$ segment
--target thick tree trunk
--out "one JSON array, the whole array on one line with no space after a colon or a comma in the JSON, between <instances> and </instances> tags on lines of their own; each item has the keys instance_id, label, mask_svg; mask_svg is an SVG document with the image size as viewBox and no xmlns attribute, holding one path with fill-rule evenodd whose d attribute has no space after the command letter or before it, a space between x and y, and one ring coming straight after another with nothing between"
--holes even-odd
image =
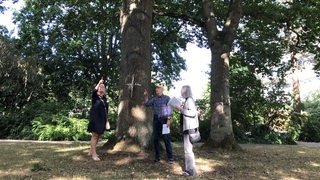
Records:
<instances>
[{"instance_id":1,"label":"thick tree trunk","mask_svg":"<svg viewBox=\"0 0 320 180\"><path fill-rule=\"evenodd\" d=\"M209 0L203 0L204 15L206 26L206 31L208 34L208 41L212 56L211 65L211 115L212 113L211 122L211 129L209 139L207 143L208 146L227 149L238 149L239 147L235 141L232 126L229 90L229 58L231 49L236 33L241 15L242 4L242 0L230 1L229 11L223 30L219 31L217 25L213 10L213 1Z\"/></svg>"},{"instance_id":2,"label":"thick tree trunk","mask_svg":"<svg viewBox=\"0 0 320 180\"><path fill-rule=\"evenodd\" d=\"M232 126L231 115L230 103L229 90L229 56L224 52L222 43L216 41L212 49L212 57L211 65L212 63L211 72L211 106L212 110L211 123L210 139L209 140L210 144L215 147L220 147L229 149L233 149L235 143Z\"/></svg>"},{"instance_id":3,"label":"thick tree trunk","mask_svg":"<svg viewBox=\"0 0 320 180\"><path fill-rule=\"evenodd\" d=\"M296 59L293 58L292 60L294 64L294 66L292 68L292 77L293 99L293 108L296 113L300 114L302 110L302 105L300 95L300 83L297 70L298 68L297 64Z\"/></svg>"},{"instance_id":4,"label":"thick tree trunk","mask_svg":"<svg viewBox=\"0 0 320 180\"><path fill-rule=\"evenodd\" d=\"M116 132L116 146L113 146L117 149L125 150L132 147L139 151L150 147L152 134L152 119L151 112L145 107L144 102L143 93L145 89L150 90L151 74L151 38L150 40L153 1L151 0L134 1L130 0L125 0L121 11L120 18L122 38L120 76L120 101L118 109L118 120Z\"/></svg>"}]
</instances>

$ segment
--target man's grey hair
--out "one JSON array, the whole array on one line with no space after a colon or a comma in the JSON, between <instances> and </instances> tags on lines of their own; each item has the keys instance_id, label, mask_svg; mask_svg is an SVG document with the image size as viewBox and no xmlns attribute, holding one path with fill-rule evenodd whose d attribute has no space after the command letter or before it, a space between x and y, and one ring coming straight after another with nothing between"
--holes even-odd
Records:
<instances>
[{"instance_id":1,"label":"man's grey hair","mask_svg":"<svg viewBox=\"0 0 320 180\"><path fill-rule=\"evenodd\" d=\"M192 93L191 88L189 85L184 85L183 87L182 85L181 93L182 97L187 98L192 97Z\"/></svg>"}]
</instances>

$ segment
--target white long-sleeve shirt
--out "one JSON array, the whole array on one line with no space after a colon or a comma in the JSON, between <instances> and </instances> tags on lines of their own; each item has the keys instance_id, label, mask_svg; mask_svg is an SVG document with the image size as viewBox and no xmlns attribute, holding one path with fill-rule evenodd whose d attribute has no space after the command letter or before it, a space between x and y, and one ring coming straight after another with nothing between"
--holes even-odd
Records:
<instances>
[{"instance_id":1,"label":"white long-sleeve shirt","mask_svg":"<svg viewBox=\"0 0 320 180\"><path fill-rule=\"evenodd\" d=\"M199 123L198 119L197 110L195 103L196 102L192 99L194 98L189 97L186 101L182 110L181 111L182 115L183 113L183 131L191 129L194 129L199 127Z\"/></svg>"}]
</instances>

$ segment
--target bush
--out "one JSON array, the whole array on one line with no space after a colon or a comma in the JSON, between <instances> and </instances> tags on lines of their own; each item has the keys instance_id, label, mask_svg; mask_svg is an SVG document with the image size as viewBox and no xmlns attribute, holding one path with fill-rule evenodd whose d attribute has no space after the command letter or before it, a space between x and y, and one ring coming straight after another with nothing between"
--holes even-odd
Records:
<instances>
[{"instance_id":1,"label":"bush","mask_svg":"<svg viewBox=\"0 0 320 180\"><path fill-rule=\"evenodd\" d=\"M17 115L16 113L11 113L9 114L1 114L0 117L0 130L1 128L0 134L0 138L3 139L7 138L10 134L11 130L14 129L16 123Z\"/></svg>"},{"instance_id":2,"label":"bush","mask_svg":"<svg viewBox=\"0 0 320 180\"><path fill-rule=\"evenodd\" d=\"M320 96L320 92L319 90L309 95L303 103L305 107L305 111L308 119L302 122L302 126L301 133L299 137L299 140L313 142L320 142L320 102L319 100Z\"/></svg>"},{"instance_id":3,"label":"bush","mask_svg":"<svg viewBox=\"0 0 320 180\"><path fill-rule=\"evenodd\" d=\"M182 132L180 126L180 112L176 111L173 111L173 112L170 125L170 137L173 142L176 141L181 141L179 142L183 141L182 137Z\"/></svg>"},{"instance_id":4,"label":"bush","mask_svg":"<svg viewBox=\"0 0 320 180\"><path fill-rule=\"evenodd\" d=\"M87 132L87 128L88 120L87 113L84 112L82 116L80 116L84 118L73 117L69 116L69 112L71 112L72 106L52 100L52 101L37 100L29 103L22 109L18 111L7 112L3 112L0 116L0 138L5 139L9 138L14 139L21 139L44 140L90 140L91 136L91 133ZM112 130L107 132L103 134L102 139L107 139L113 135L116 127L116 116L112 110L109 114L109 118Z\"/></svg>"},{"instance_id":5,"label":"bush","mask_svg":"<svg viewBox=\"0 0 320 180\"><path fill-rule=\"evenodd\" d=\"M0 134L0 138L5 139L9 138L10 139L36 139L35 135L32 133L32 129L30 121L20 112L18 111L14 111L16 112L11 112L7 114L3 115L0 116L0 130L1 128Z\"/></svg>"},{"instance_id":6,"label":"bush","mask_svg":"<svg viewBox=\"0 0 320 180\"><path fill-rule=\"evenodd\" d=\"M311 116L307 122L306 122L302 128L301 132L300 137L299 139L303 141L314 142L320 142L320 119L316 117L312 116Z\"/></svg>"},{"instance_id":7,"label":"bush","mask_svg":"<svg viewBox=\"0 0 320 180\"><path fill-rule=\"evenodd\" d=\"M55 101L51 102L45 102L42 100L37 100L29 103L23 108L18 110L13 111L4 113L0 116L0 128L2 129L0 134L0 138L24 139L38 139L38 136L32 131L33 127L32 122L36 117L52 116L50 115L55 114L61 113L62 114L67 114L68 110L67 109L67 105L59 103Z\"/></svg>"},{"instance_id":8,"label":"bush","mask_svg":"<svg viewBox=\"0 0 320 180\"><path fill-rule=\"evenodd\" d=\"M288 131L277 131L273 130L269 127L263 124L259 124L252 130L254 131L247 133L243 133L246 135L244 136L242 135L240 140L242 140L240 142L245 143L249 143L268 144L296 144L295 139L296 141L299 132L300 126L296 125L291 125ZM238 131L235 132L242 133L244 132ZM241 136L235 136L239 138Z\"/></svg>"},{"instance_id":9,"label":"bush","mask_svg":"<svg viewBox=\"0 0 320 180\"><path fill-rule=\"evenodd\" d=\"M246 129L245 130L243 126L237 125L233 120L233 131L235 139L238 143L246 143L250 142L250 136L248 136L252 133L251 132L247 132Z\"/></svg>"},{"instance_id":10,"label":"bush","mask_svg":"<svg viewBox=\"0 0 320 180\"><path fill-rule=\"evenodd\" d=\"M86 119L80 119L68 117L60 114L54 115L50 115L42 114L34 119L32 122L32 131L38 138L38 140L90 140L91 135L88 131L87 133L87 128L88 120Z\"/></svg>"}]
</instances>

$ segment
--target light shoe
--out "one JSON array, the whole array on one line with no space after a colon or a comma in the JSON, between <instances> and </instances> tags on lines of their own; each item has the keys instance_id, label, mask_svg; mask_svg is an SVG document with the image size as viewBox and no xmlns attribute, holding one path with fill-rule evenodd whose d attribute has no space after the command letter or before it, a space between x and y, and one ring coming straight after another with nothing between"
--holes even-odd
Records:
<instances>
[{"instance_id":1,"label":"light shoe","mask_svg":"<svg viewBox=\"0 0 320 180\"><path fill-rule=\"evenodd\" d=\"M184 171L181 175L186 177L191 176L188 172Z\"/></svg>"},{"instance_id":2,"label":"light shoe","mask_svg":"<svg viewBox=\"0 0 320 180\"><path fill-rule=\"evenodd\" d=\"M94 156L91 158L95 161L100 161L102 159L98 158L100 157Z\"/></svg>"}]
</instances>

